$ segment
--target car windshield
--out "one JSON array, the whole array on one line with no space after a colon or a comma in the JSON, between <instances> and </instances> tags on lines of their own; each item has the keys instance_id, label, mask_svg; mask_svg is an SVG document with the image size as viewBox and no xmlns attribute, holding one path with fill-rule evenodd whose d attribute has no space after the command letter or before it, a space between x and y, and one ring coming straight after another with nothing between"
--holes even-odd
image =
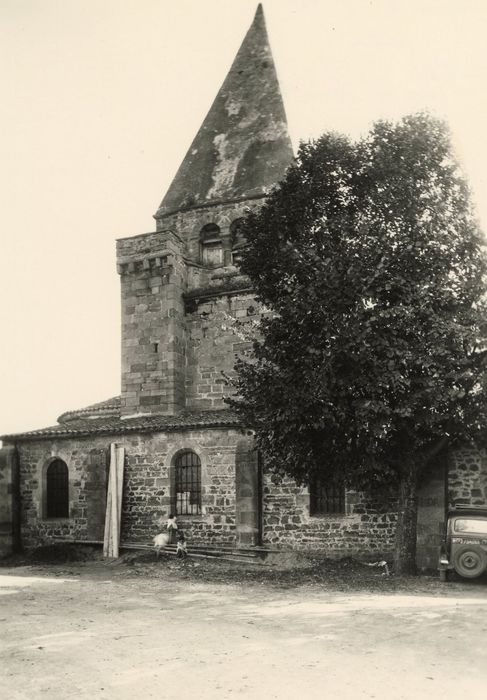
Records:
<instances>
[{"instance_id":1,"label":"car windshield","mask_svg":"<svg viewBox=\"0 0 487 700\"><path fill-rule=\"evenodd\" d=\"M464 518L460 519L456 519L454 524L454 528L455 532L462 533L466 532L476 534L487 534L487 519L483 520L470 518Z\"/></svg>"}]
</instances>

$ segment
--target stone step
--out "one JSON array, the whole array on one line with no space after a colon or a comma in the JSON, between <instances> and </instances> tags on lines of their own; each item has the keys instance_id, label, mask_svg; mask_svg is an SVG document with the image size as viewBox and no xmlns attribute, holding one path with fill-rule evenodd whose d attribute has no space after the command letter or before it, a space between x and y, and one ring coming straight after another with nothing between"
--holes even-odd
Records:
<instances>
[{"instance_id":1,"label":"stone step","mask_svg":"<svg viewBox=\"0 0 487 700\"><path fill-rule=\"evenodd\" d=\"M216 559L224 561L241 562L258 565L262 565L263 561L257 553L252 553L238 552L238 550L231 550L225 551L214 548L206 548L201 546L199 547L188 547L188 557L201 558ZM127 543L120 545L120 550L129 550L154 551L153 546L134 543ZM166 554L176 556L176 545L169 545L162 551Z\"/></svg>"},{"instance_id":2,"label":"stone step","mask_svg":"<svg viewBox=\"0 0 487 700\"><path fill-rule=\"evenodd\" d=\"M209 558L235 562L241 562L262 565L266 555L271 552L277 552L278 550L261 547L245 548L233 548L229 546L224 546L196 544L192 545L188 545L188 555L192 557L201 558ZM133 543L128 542L120 544L120 551L130 550L147 551L154 551L153 545L140 543ZM96 540L83 540L69 541L63 540L64 543L69 543L79 545L103 546L103 542ZM176 556L176 544L170 544L163 551L168 554Z\"/></svg>"},{"instance_id":3,"label":"stone step","mask_svg":"<svg viewBox=\"0 0 487 700\"><path fill-rule=\"evenodd\" d=\"M227 547L221 547L209 545L210 546L202 545L191 545L187 544L188 551L199 553L205 553L217 555L233 555L243 557L255 558L260 556L260 552L249 550L244 550ZM166 549L176 551L176 545L168 545Z\"/></svg>"},{"instance_id":4,"label":"stone step","mask_svg":"<svg viewBox=\"0 0 487 700\"><path fill-rule=\"evenodd\" d=\"M259 559L262 557L261 553L250 550L241 550L228 547L223 547L199 545L188 545L188 554L193 555L213 557L213 558L232 557L243 560L250 560ZM176 554L176 545L172 544L166 547L164 551L172 554Z\"/></svg>"}]
</instances>

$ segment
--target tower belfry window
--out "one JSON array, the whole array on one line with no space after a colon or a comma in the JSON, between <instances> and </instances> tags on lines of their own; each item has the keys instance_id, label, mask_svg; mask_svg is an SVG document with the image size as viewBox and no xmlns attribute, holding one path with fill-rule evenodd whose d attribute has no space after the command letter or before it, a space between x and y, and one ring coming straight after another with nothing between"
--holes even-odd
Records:
<instances>
[{"instance_id":1,"label":"tower belfry window","mask_svg":"<svg viewBox=\"0 0 487 700\"><path fill-rule=\"evenodd\" d=\"M201 260L203 264L209 267L216 267L223 264L223 249L221 237L221 232L219 226L215 224L207 224L202 229L200 234Z\"/></svg>"}]
</instances>

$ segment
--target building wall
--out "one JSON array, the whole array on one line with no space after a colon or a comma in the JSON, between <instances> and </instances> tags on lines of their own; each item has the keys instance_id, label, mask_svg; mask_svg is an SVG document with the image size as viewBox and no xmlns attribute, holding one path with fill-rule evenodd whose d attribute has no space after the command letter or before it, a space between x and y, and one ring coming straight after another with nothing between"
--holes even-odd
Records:
<instances>
[{"instance_id":1,"label":"building wall","mask_svg":"<svg viewBox=\"0 0 487 700\"><path fill-rule=\"evenodd\" d=\"M456 451L451 457L449 469L448 489L449 493L448 497L450 506L462 505L487 506L487 452L480 453L472 449L465 449Z\"/></svg>"},{"instance_id":2,"label":"building wall","mask_svg":"<svg viewBox=\"0 0 487 700\"><path fill-rule=\"evenodd\" d=\"M126 455L122 511L122 542L151 543L152 538L160 529L171 509L171 469L177 454L184 449L192 449L200 457L202 468L202 515L177 518L193 543L233 546L237 543L236 456L249 441L249 437L237 429L216 428L141 435L71 439L54 441L21 442L18 446L20 469L22 538L25 547L57 540L103 540L106 496L107 454L111 441L125 447ZM309 492L288 479L279 482L264 470L262 494L262 543L272 548L319 551L331 557L354 556L377 559L390 555L393 549L396 519L393 501L375 500L354 492L347 492L345 515L309 516ZM441 465L423 485L420 493L418 523L418 548L420 568L434 568L443 525L445 483ZM451 458L450 475L450 498L458 503L458 493L465 503L486 504L487 469L485 456L465 450ZM64 460L69 468L70 518L61 520L44 518L43 481L46 467L54 457Z\"/></svg>"},{"instance_id":3,"label":"building wall","mask_svg":"<svg viewBox=\"0 0 487 700\"><path fill-rule=\"evenodd\" d=\"M161 515L164 521L171 509L171 467L178 452L185 449L193 450L200 457L202 473L202 515L178 516L179 526L188 531L190 542L229 544L233 545L235 541L235 453L236 445L241 436L240 430L211 429L169 433L150 436L135 436L120 442L126 446L126 465L124 494L122 508L122 541L139 542L150 542L154 534L161 530Z\"/></svg>"},{"instance_id":4,"label":"building wall","mask_svg":"<svg viewBox=\"0 0 487 700\"><path fill-rule=\"evenodd\" d=\"M264 544L276 547L313 551L325 551L328 556L337 557L356 555L367 558L383 557L392 551L397 517L392 501L376 501L356 492L347 492L346 497L346 514L313 516L309 515L309 495L306 487L299 487L291 479L285 479L276 485L271 475L266 474L264 478Z\"/></svg>"},{"instance_id":5,"label":"building wall","mask_svg":"<svg viewBox=\"0 0 487 700\"><path fill-rule=\"evenodd\" d=\"M5 556L13 551L18 551L20 544L19 498L19 471L18 454L14 446L5 446L0 449L0 557Z\"/></svg>"},{"instance_id":6,"label":"building wall","mask_svg":"<svg viewBox=\"0 0 487 700\"><path fill-rule=\"evenodd\" d=\"M204 225L211 224L217 224L221 231L224 250L231 251L231 227L233 222L245 216L251 211L258 209L264 200L260 197L240 202L225 203L181 211L172 215L156 220L157 231L171 230L177 232L184 244L184 253L187 260L195 264L200 263L200 232ZM205 272L204 267L194 278L190 278L188 285L189 289L206 285ZM226 263L230 262L227 255Z\"/></svg>"},{"instance_id":7,"label":"building wall","mask_svg":"<svg viewBox=\"0 0 487 700\"><path fill-rule=\"evenodd\" d=\"M105 439L61 440L52 443L45 441L20 443L18 447L20 468L21 518L22 544L28 547L56 540L103 540L104 519L106 506L107 452L109 442ZM54 457L61 459L67 464L69 472L69 518L46 519L45 514L46 495L45 490L45 477L48 466Z\"/></svg>"},{"instance_id":8,"label":"building wall","mask_svg":"<svg viewBox=\"0 0 487 700\"><path fill-rule=\"evenodd\" d=\"M217 400L223 389L216 384L224 383L220 371L233 368L236 337L223 329L226 311L236 317L247 316L246 302L234 300L235 289L249 285L232 264L232 224L250 210L261 206L261 199L246 202L222 204L175 214L158 222L158 231L117 241L117 267L121 281L122 321L122 416L143 413L173 414L187 407L214 407L222 403ZM214 268L203 265L201 257L201 231L207 224L215 224L220 228L223 264ZM201 306L201 298L209 295L215 300ZM209 369L218 377L207 377ZM200 357L198 346L203 345Z\"/></svg>"},{"instance_id":9,"label":"building wall","mask_svg":"<svg viewBox=\"0 0 487 700\"><path fill-rule=\"evenodd\" d=\"M186 354L187 358L186 377L186 406L191 409L212 409L225 407L223 397L233 394L233 389L226 379L234 374L234 365L236 357L252 346L245 329L260 317L258 305L251 294L220 295L220 296L198 303L195 309L186 315L187 333Z\"/></svg>"},{"instance_id":10,"label":"building wall","mask_svg":"<svg viewBox=\"0 0 487 700\"><path fill-rule=\"evenodd\" d=\"M223 428L142 435L61 440L51 443L44 441L21 443L19 448L22 495L22 534L24 546L32 546L56 540L103 540L108 447L112 441L125 447L126 455L122 509L122 542L151 543L152 538L160 529L171 508L171 466L177 453L183 449L193 449L200 458L202 466L202 516L178 517L180 525L188 532L190 542L233 546L236 542L236 497L235 466L237 450L250 439L241 431ZM275 485L269 475L264 474L263 503L263 544L277 548L325 551L330 557L348 554L383 556L391 549L394 532L395 515L377 503L367 502L356 493L347 496L347 516L310 517L309 512L309 497L306 489L298 487L289 480ZM54 456L63 459L69 467L70 495L70 518L61 520L44 518L43 475L47 465Z\"/></svg>"},{"instance_id":11,"label":"building wall","mask_svg":"<svg viewBox=\"0 0 487 700\"><path fill-rule=\"evenodd\" d=\"M487 506L487 454L473 449L460 449L449 455L439 458L422 484L419 492L418 505L417 548L417 563L420 570L437 569L439 547L444 539L445 511L458 506Z\"/></svg>"},{"instance_id":12,"label":"building wall","mask_svg":"<svg viewBox=\"0 0 487 700\"><path fill-rule=\"evenodd\" d=\"M181 242L175 234L169 231L117 241L117 267L121 280L122 322L122 380L121 403L122 416L138 413L174 413L184 408L184 385L185 345L183 292L185 288L186 270L181 251Z\"/></svg>"},{"instance_id":13,"label":"building wall","mask_svg":"<svg viewBox=\"0 0 487 700\"><path fill-rule=\"evenodd\" d=\"M234 430L216 429L152 435L102 437L61 440L51 443L46 441L26 442L19 445L22 504L21 512L23 545L29 547L56 540L103 540L106 502L107 454L111 441L125 447L126 452L122 512L122 542L151 543L153 536L161 529L160 518L166 519L171 507L170 472L174 457L183 449L193 449L200 458L202 466L203 516L179 517L180 525L189 531L191 542L216 542L223 544L233 544L235 540L235 451L242 432ZM61 458L69 468L70 519L48 519L44 517L43 475L52 457Z\"/></svg>"}]
</instances>

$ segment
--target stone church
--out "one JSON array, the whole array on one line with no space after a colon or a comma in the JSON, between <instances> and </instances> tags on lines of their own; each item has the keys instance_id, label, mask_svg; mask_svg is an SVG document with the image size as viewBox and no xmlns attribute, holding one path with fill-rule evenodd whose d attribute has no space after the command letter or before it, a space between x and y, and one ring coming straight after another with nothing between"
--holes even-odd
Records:
<instances>
[{"instance_id":1,"label":"stone church","mask_svg":"<svg viewBox=\"0 0 487 700\"><path fill-rule=\"evenodd\" d=\"M112 443L125 448L125 456L120 543L150 543L162 516L175 513L191 544L220 547L320 550L331 556L385 556L392 551L396 516L392 508L369 497L320 485L303 488L290 481L275 484L253 447L251 430L241 424L223 402L228 388L224 375L232 372L236 356L249 345L233 328L232 321L253 325L260 312L248 280L238 272L239 252L244 244L238 226L245 213L262 205L267 193L283 176L293 156L280 89L266 31L261 5L216 98L154 217L157 230L117 241L117 267L121 283L122 323L122 359L121 396L61 415L56 426L4 437L0 458L0 552L57 541L103 541L107 491L107 461ZM447 501L473 503L487 502L487 467L482 455L466 450L439 464L421 493L418 529L420 565L434 566Z\"/></svg>"}]
</instances>

